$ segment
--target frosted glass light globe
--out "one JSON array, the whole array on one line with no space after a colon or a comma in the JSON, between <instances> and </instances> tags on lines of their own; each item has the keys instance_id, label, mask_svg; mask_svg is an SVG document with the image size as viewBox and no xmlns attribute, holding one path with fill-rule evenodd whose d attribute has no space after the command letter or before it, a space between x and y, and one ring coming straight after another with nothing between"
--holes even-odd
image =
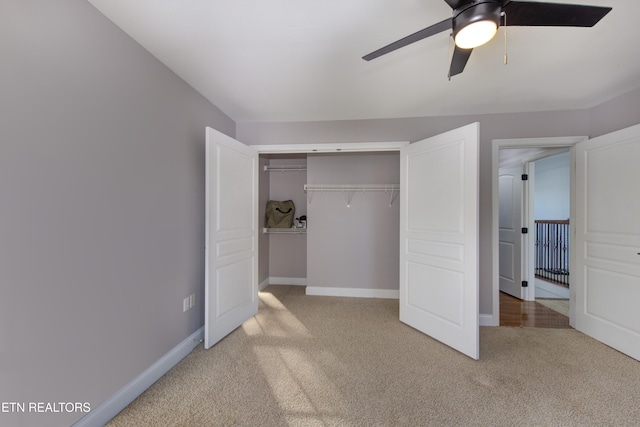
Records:
<instances>
[{"instance_id":1,"label":"frosted glass light globe","mask_svg":"<svg viewBox=\"0 0 640 427\"><path fill-rule=\"evenodd\" d=\"M458 31L455 37L455 44L462 49L471 49L486 43L494 37L497 31L497 24L491 20L482 20L471 23Z\"/></svg>"}]
</instances>

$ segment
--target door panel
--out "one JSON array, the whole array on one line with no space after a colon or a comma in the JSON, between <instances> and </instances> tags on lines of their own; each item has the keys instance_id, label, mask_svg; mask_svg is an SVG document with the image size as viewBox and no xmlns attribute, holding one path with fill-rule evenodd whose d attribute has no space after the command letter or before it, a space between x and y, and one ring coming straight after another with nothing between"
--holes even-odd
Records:
<instances>
[{"instance_id":1,"label":"door panel","mask_svg":"<svg viewBox=\"0 0 640 427\"><path fill-rule=\"evenodd\" d=\"M459 303L460 296L463 294L464 276L457 272L446 269L436 268L423 265L419 263L407 263L409 280L408 297L408 305L412 307L432 314L445 321L458 326L462 326L462 316L461 307ZM430 287L420 286L421 279L434 284ZM437 299L432 297L434 293L438 295Z\"/></svg>"},{"instance_id":2,"label":"door panel","mask_svg":"<svg viewBox=\"0 0 640 427\"><path fill-rule=\"evenodd\" d=\"M576 147L576 248L577 252L575 274L576 304L576 329L581 331L635 358L640 360L640 312L637 308L637 303L640 299L640 219L640 198L634 176L640 154L640 125L580 143Z\"/></svg>"},{"instance_id":3,"label":"door panel","mask_svg":"<svg viewBox=\"0 0 640 427\"><path fill-rule=\"evenodd\" d=\"M258 308L257 257L258 223L258 155L256 151L233 139L215 130L207 128L206 135L206 195L205 290L205 348L209 348L256 313Z\"/></svg>"},{"instance_id":4,"label":"door panel","mask_svg":"<svg viewBox=\"0 0 640 427\"><path fill-rule=\"evenodd\" d=\"M479 358L478 319L478 265L477 261L478 209L478 124L477 123L412 144L401 149L400 238L400 320L475 359Z\"/></svg>"},{"instance_id":5,"label":"door panel","mask_svg":"<svg viewBox=\"0 0 640 427\"><path fill-rule=\"evenodd\" d=\"M521 285L522 277L522 243L521 239L522 217L522 170L521 166L501 169L499 175L499 290L517 298L523 299L523 290Z\"/></svg>"}]
</instances>

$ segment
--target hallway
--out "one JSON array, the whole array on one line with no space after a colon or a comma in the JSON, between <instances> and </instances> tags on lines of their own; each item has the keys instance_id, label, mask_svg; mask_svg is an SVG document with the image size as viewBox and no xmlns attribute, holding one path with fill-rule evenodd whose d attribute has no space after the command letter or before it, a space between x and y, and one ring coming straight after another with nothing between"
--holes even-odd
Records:
<instances>
[{"instance_id":1,"label":"hallway","mask_svg":"<svg viewBox=\"0 0 640 427\"><path fill-rule=\"evenodd\" d=\"M569 318L535 301L526 301L520 300L500 291L499 299L500 307L500 326L530 327L545 328L556 328L563 329L570 328L569 323Z\"/></svg>"}]
</instances>

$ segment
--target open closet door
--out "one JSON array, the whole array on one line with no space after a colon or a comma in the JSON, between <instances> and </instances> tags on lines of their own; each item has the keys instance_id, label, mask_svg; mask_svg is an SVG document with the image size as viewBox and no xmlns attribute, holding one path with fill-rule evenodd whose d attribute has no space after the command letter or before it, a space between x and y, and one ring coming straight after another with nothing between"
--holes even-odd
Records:
<instances>
[{"instance_id":1,"label":"open closet door","mask_svg":"<svg viewBox=\"0 0 640 427\"><path fill-rule=\"evenodd\" d=\"M478 122L446 133L411 144L401 149L400 236L400 320L405 323L475 359L479 358L478 249Z\"/></svg>"},{"instance_id":2,"label":"open closet door","mask_svg":"<svg viewBox=\"0 0 640 427\"><path fill-rule=\"evenodd\" d=\"M640 361L640 311L638 307L640 296L640 200L635 176L640 158L640 125L576 144L576 154L575 271L571 271L571 286L575 288L575 323L576 329Z\"/></svg>"},{"instance_id":3,"label":"open closet door","mask_svg":"<svg viewBox=\"0 0 640 427\"><path fill-rule=\"evenodd\" d=\"M258 153L247 146L211 128L206 128L206 179L205 274L205 348L209 348L239 326L245 321L258 312L258 285L257 281L258 261L257 247L258 235Z\"/></svg>"}]
</instances>

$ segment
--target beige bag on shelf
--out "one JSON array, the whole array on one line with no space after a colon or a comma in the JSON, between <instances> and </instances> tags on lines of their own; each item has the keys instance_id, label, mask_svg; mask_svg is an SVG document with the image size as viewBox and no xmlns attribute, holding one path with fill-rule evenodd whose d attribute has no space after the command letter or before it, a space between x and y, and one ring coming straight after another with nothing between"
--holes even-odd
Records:
<instances>
[{"instance_id":1,"label":"beige bag on shelf","mask_svg":"<svg viewBox=\"0 0 640 427\"><path fill-rule=\"evenodd\" d=\"M266 217L267 221L266 226L268 228L292 228L295 215L295 207L293 201L288 200L286 201L268 201L266 209Z\"/></svg>"}]
</instances>

